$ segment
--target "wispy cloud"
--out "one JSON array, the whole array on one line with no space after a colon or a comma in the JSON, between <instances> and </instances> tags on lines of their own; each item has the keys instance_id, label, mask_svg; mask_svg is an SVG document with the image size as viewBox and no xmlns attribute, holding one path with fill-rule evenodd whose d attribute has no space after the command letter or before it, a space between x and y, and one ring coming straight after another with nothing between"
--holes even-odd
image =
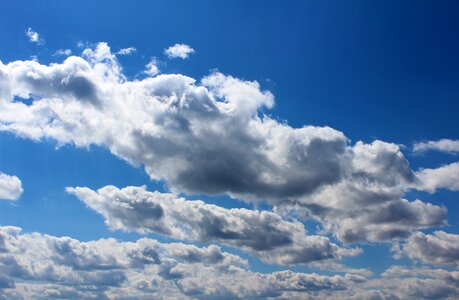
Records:
<instances>
[{"instance_id":1,"label":"wispy cloud","mask_svg":"<svg viewBox=\"0 0 459 300\"><path fill-rule=\"evenodd\" d=\"M29 27L26 32L26 36L28 37L29 41L29 42L39 44L39 45L44 44L44 40L40 37L39 33L31 29L33 28Z\"/></svg>"}]
</instances>

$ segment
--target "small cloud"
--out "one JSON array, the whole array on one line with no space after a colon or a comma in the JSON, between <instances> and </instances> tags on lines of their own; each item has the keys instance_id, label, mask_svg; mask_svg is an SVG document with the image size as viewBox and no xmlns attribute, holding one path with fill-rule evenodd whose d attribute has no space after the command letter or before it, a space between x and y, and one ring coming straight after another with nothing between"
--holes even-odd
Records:
<instances>
[{"instance_id":1,"label":"small cloud","mask_svg":"<svg viewBox=\"0 0 459 300\"><path fill-rule=\"evenodd\" d=\"M413 147L413 151L416 152L424 152L432 150L442 152L453 154L455 154L459 153L459 140L443 139L435 141L428 141L416 143Z\"/></svg>"},{"instance_id":2,"label":"small cloud","mask_svg":"<svg viewBox=\"0 0 459 300\"><path fill-rule=\"evenodd\" d=\"M119 55L128 55L132 54L132 53L137 51L138 50L134 47L130 47L126 48L123 48L116 53Z\"/></svg>"},{"instance_id":3,"label":"small cloud","mask_svg":"<svg viewBox=\"0 0 459 300\"><path fill-rule=\"evenodd\" d=\"M188 45L184 44L175 44L175 45L168 48L164 50L164 52L170 59L174 58L178 58L185 59L189 57L189 55L195 52L195 50Z\"/></svg>"},{"instance_id":4,"label":"small cloud","mask_svg":"<svg viewBox=\"0 0 459 300\"><path fill-rule=\"evenodd\" d=\"M152 57L150 61L146 66L147 69L145 71L146 74L150 76L154 76L158 74L160 70L159 71L158 65L157 67L158 62L156 58L157 57Z\"/></svg>"},{"instance_id":5,"label":"small cloud","mask_svg":"<svg viewBox=\"0 0 459 300\"><path fill-rule=\"evenodd\" d=\"M71 49L59 49L52 55L57 56L68 56L72 54L72 53Z\"/></svg>"},{"instance_id":6,"label":"small cloud","mask_svg":"<svg viewBox=\"0 0 459 300\"><path fill-rule=\"evenodd\" d=\"M31 27L29 27L26 32L27 37L29 38L29 42L39 44L39 45L44 44L44 40L42 39L38 33L38 32L33 31Z\"/></svg>"}]
</instances>

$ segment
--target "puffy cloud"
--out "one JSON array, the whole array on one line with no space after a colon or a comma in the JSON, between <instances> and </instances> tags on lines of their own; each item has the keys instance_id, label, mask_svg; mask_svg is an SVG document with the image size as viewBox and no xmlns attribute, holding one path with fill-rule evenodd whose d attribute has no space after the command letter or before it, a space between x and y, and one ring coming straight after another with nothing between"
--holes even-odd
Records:
<instances>
[{"instance_id":1,"label":"puffy cloud","mask_svg":"<svg viewBox=\"0 0 459 300\"><path fill-rule=\"evenodd\" d=\"M419 190L425 190L430 192L434 192L437 190L442 188L447 189L454 191L459 191L459 163L455 162L435 169L423 169L417 172L420 183L415 187Z\"/></svg>"},{"instance_id":2,"label":"puffy cloud","mask_svg":"<svg viewBox=\"0 0 459 300\"><path fill-rule=\"evenodd\" d=\"M426 189L427 183L440 173L413 172L398 145L376 140L369 144L361 142L352 145L343 133L328 127L305 126L296 129L262 113L274 105L274 97L270 92L262 90L258 82L238 79L218 72L211 73L200 81L180 74L157 74L157 68L145 79L130 81L122 73L122 68L106 43L99 43L95 49L84 49L82 57L72 56L59 64L43 65L35 61L16 61L6 64L0 63L0 131L7 131L36 140L50 138L61 144L73 144L79 147L100 146L108 148L112 153L134 165L143 165L151 179L164 181L173 193L225 194L251 202L265 201L281 212L293 210L298 218L312 218L322 223L325 231L330 231L343 241L389 240L406 236L415 230L445 224L445 208L417 201L406 201L403 196L409 188ZM429 186L457 188L443 180ZM15 100L15 96L34 99L30 105Z\"/></svg>"},{"instance_id":3,"label":"puffy cloud","mask_svg":"<svg viewBox=\"0 0 459 300\"><path fill-rule=\"evenodd\" d=\"M440 139L442 140L434 141L420 142L415 144L413 147L413 151L418 152L423 152L431 150L433 150L450 153L458 153L459 151L459 140L444 139Z\"/></svg>"},{"instance_id":4,"label":"puffy cloud","mask_svg":"<svg viewBox=\"0 0 459 300\"><path fill-rule=\"evenodd\" d=\"M195 50L188 45L184 44L176 44L166 49L164 49L164 53L170 58L178 58L185 59L189 57L189 55L195 52Z\"/></svg>"},{"instance_id":5,"label":"puffy cloud","mask_svg":"<svg viewBox=\"0 0 459 300\"><path fill-rule=\"evenodd\" d=\"M45 42L43 40L38 33L32 30L33 29L29 27L26 32L26 35L31 43L42 44Z\"/></svg>"},{"instance_id":6,"label":"puffy cloud","mask_svg":"<svg viewBox=\"0 0 459 300\"><path fill-rule=\"evenodd\" d=\"M286 292L299 292L312 295L325 290L344 290L356 282L361 281L361 277L349 274L329 276L282 271L265 274L258 273L248 270L246 261L237 256L221 251L216 245L204 248L178 243L163 244L151 239L143 238L133 242L122 242L110 239L83 242L67 237L57 237L35 233L23 234L18 227L0 227L0 295L8 299L48 299L52 298L81 299L146 299L197 298L201 299L275 297L281 296Z\"/></svg>"},{"instance_id":7,"label":"puffy cloud","mask_svg":"<svg viewBox=\"0 0 459 300\"><path fill-rule=\"evenodd\" d=\"M20 179L18 177L5 174L1 172L0 173L0 199L3 200L17 200L23 192L22 183Z\"/></svg>"},{"instance_id":8,"label":"puffy cloud","mask_svg":"<svg viewBox=\"0 0 459 300\"><path fill-rule=\"evenodd\" d=\"M403 245L397 254L399 256L403 254L414 260L421 260L423 263L439 265L446 264L459 265L459 235L447 233L443 231L436 231L432 234L425 234L421 232L417 232L411 235L407 241ZM458 279L459 281L459 274Z\"/></svg>"},{"instance_id":9,"label":"puffy cloud","mask_svg":"<svg viewBox=\"0 0 459 300\"><path fill-rule=\"evenodd\" d=\"M69 192L74 194L88 206L102 215L107 225L113 230L136 231L141 233L154 232L170 236L177 239L204 242L217 242L245 249L258 256L266 262L284 265L289 264L307 263L327 259L338 258L342 255L354 255L358 253L352 250L342 249L325 237L312 235L308 235L302 223L295 221L285 221L279 216L272 212L243 209L227 209L205 203L201 201L191 201L179 198L172 194L145 191L145 187L128 187L121 189L111 186L107 186L96 191L86 188L67 188Z\"/></svg>"},{"instance_id":10,"label":"puffy cloud","mask_svg":"<svg viewBox=\"0 0 459 300\"><path fill-rule=\"evenodd\" d=\"M129 48L124 48L120 49L117 53L117 55L128 55L132 54L132 53L137 51L138 50L134 47L127 47Z\"/></svg>"}]
</instances>

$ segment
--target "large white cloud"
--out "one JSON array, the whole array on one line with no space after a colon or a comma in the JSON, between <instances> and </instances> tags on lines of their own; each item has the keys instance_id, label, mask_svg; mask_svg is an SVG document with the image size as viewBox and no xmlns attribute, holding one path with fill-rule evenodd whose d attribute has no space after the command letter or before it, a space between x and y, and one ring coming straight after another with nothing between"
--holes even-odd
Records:
<instances>
[{"instance_id":1,"label":"large white cloud","mask_svg":"<svg viewBox=\"0 0 459 300\"><path fill-rule=\"evenodd\" d=\"M414 172L397 145L376 140L369 144L358 142L352 145L342 132L328 127L305 126L295 129L262 113L274 105L274 96L255 82L242 80L216 72L199 81L181 74L167 74L131 81L122 74L122 68L106 43L100 43L96 48L84 50L82 57L71 56L62 63L43 65L36 61L16 61L6 64L0 63L0 130L13 132L19 136L35 139L51 138L62 144L73 144L79 147L100 146L108 148L113 154L135 165L143 165L152 180L164 180L170 190L175 193L226 194L249 201L266 201L282 214L295 211L296 216L315 219L340 239L347 242L389 240L408 236L412 231L445 224L446 208L418 201L408 201L403 198L406 191L413 188L424 190L442 187L456 189L449 176L440 170ZM21 101L20 97L33 99L32 103Z\"/></svg>"},{"instance_id":2,"label":"large white cloud","mask_svg":"<svg viewBox=\"0 0 459 300\"><path fill-rule=\"evenodd\" d=\"M342 249L325 237L314 235L308 235L302 223L295 221L285 221L279 216L272 212L243 209L226 209L199 201L191 201L179 198L172 194L145 191L145 187L128 187L121 189L111 186L107 186L96 191L86 188L68 188L67 190L75 195L85 203L104 217L107 225L113 230L136 231L141 233L154 232L170 236L177 239L204 242L212 241L238 247L249 251L266 262L284 265L291 264L307 263L349 255L354 255L360 252L356 249Z\"/></svg>"},{"instance_id":3,"label":"large white cloud","mask_svg":"<svg viewBox=\"0 0 459 300\"><path fill-rule=\"evenodd\" d=\"M23 191L22 184L21 180L16 176L13 176L0 172L0 200L16 200L19 198Z\"/></svg>"}]
</instances>

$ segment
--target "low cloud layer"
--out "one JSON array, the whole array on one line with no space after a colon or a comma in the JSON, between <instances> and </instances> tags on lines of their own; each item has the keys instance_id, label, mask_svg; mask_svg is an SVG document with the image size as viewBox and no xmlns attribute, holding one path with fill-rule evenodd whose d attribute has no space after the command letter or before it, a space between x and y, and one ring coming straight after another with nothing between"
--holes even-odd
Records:
<instances>
[{"instance_id":1,"label":"low cloud layer","mask_svg":"<svg viewBox=\"0 0 459 300\"><path fill-rule=\"evenodd\" d=\"M1 172L0 173L0 200L18 200L21 195L23 191L22 184L21 180L18 177L5 174Z\"/></svg>"},{"instance_id":2,"label":"low cloud layer","mask_svg":"<svg viewBox=\"0 0 459 300\"><path fill-rule=\"evenodd\" d=\"M121 242L114 239L105 239L83 242L67 237L58 237L36 233L22 233L20 227L7 227L0 227L0 298L5 299L259 299L407 299L456 298L459 294L459 272L437 269L394 266L385 271L381 277L369 278L349 273L331 276L283 271L264 274L250 271L247 262L240 257L221 251L218 246L200 247L178 243L160 243L155 240L143 238L133 242Z\"/></svg>"},{"instance_id":3,"label":"low cloud layer","mask_svg":"<svg viewBox=\"0 0 459 300\"><path fill-rule=\"evenodd\" d=\"M216 246L201 248L195 246L178 243L162 244L154 240L145 238L132 242L120 242L113 239L102 239L94 241L83 242L67 237L56 237L37 233L23 234L18 227L0 227L0 297L7 299L83 299L146 299L199 298L203 299L275 297L281 296L286 292L301 292L305 295L312 295L323 290L343 290L364 277L349 274L330 276L283 271L265 274L258 273L248 270L246 261L237 256L222 251Z\"/></svg>"}]
</instances>

